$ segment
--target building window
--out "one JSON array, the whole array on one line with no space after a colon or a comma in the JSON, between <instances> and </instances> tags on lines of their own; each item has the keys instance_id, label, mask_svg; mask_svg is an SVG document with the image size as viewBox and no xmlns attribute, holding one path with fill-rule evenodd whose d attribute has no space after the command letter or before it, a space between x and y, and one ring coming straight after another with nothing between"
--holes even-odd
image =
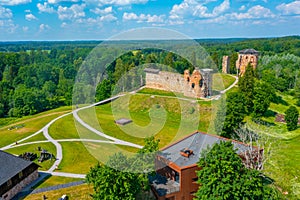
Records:
<instances>
[{"instance_id":1,"label":"building window","mask_svg":"<svg viewBox=\"0 0 300 200\"><path fill-rule=\"evenodd\" d=\"M23 175L23 174L22 170L20 173L19 171L19 175L18 173L20 179L22 179Z\"/></svg>"},{"instance_id":2,"label":"building window","mask_svg":"<svg viewBox=\"0 0 300 200\"><path fill-rule=\"evenodd\" d=\"M12 184L12 180L11 179L7 181L7 186L11 186Z\"/></svg>"},{"instance_id":3,"label":"building window","mask_svg":"<svg viewBox=\"0 0 300 200\"><path fill-rule=\"evenodd\" d=\"M192 87L194 90L195 84L195 83L192 83Z\"/></svg>"}]
</instances>

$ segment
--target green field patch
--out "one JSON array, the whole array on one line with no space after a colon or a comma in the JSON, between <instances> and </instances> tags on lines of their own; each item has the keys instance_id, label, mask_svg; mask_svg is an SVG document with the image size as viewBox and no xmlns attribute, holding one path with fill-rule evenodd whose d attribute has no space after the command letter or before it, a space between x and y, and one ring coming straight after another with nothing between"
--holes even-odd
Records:
<instances>
[{"instance_id":1,"label":"green field patch","mask_svg":"<svg viewBox=\"0 0 300 200\"><path fill-rule=\"evenodd\" d=\"M54 110L51 112L49 111L44 115L39 114L38 116L32 116L32 117L14 124L4 127L0 129L0 139L1 137L0 143L0 147L2 147L18 141L38 131L42 128L52 120L60 116L66 112L67 111L60 111ZM15 127L19 125L22 125L22 128L13 129L9 130L10 127Z\"/></svg>"},{"instance_id":2,"label":"green field patch","mask_svg":"<svg viewBox=\"0 0 300 200\"><path fill-rule=\"evenodd\" d=\"M300 147L299 143L300 139L300 136L292 139L284 140L278 140L274 145L272 156L271 156L269 161L264 165L264 171L272 178L276 181L275 183L284 191L288 191L287 199L300 199L300 181L299 177L300 171Z\"/></svg>"},{"instance_id":3,"label":"green field patch","mask_svg":"<svg viewBox=\"0 0 300 200\"><path fill-rule=\"evenodd\" d=\"M89 195L93 193L93 188L92 186L87 184L82 184L84 185L80 185L51 191L40 193L35 194L31 194L25 197L24 196L24 200L39 200L43 199L44 195L45 195L47 199L52 200L60 199L62 195L66 194L69 198L69 199L84 200L92 200L92 197Z\"/></svg>"},{"instance_id":4,"label":"green field patch","mask_svg":"<svg viewBox=\"0 0 300 200\"><path fill-rule=\"evenodd\" d=\"M113 137L137 144L143 145L144 138L153 135L161 140L160 145L162 147L173 141L181 138L186 135L198 130L205 132L208 130L211 120L211 111L212 103L209 101L203 101L199 102L183 100L174 98L160 97L159 96L153 97L146 95L138 94L140 95L126 95L110 103L92 108L86 109L79 112L79 117L91 126ZM127 118L132 120L133 122L124 126L118 125L114 121L121 118Z\"/></svg>"},{"instance_id":5,"label":"green field patch","mask_svg":"<svg viewBox=\"0 0 300 200\"><path fill-rule=\"evenodd\" d=\"M65 172L83 174L87 173L90 169L93 166L98 162L96 158L92 156L82 142L61 142L63 154L63 158L61 162L56 171L59 172Z\"/></svg>"},{"instance_id":6,"label":"green field patch","mask_svg":"<svg viewBox=\"0 0 300 200\"><path fill-rule=\"evenodd\" d=\"M36 153L38 157L34 162L41 166L39 169L40 170L45 171L49 169L53 164L55 160L56 159L50 159L42 162L38 162L38 158L40 157L40 152L38 151L38 147L40 147L43 149L47 150L47 151L55 156L56 156L56 149L54 145L52 143L48 142L48 143L35 144L31 144L13 148L6 150L8 152L17 155L19 155L23 153L28 152Z\"/></svg>"},{"instance_id":7,"label":"green field patch","mask_svg":"<svg viewBox=\"0 0 300 200\"><path fill-rule=\"evenodd\" d=\"M214 73L213 76L212 89L218 91L224 90L225 89L232 85L236 79L230 75L226 74L218 73Z\"/></svg>"},{"instance_id":8,"label":"green field patch","mask_svg":"<svg viewBox=\"0 0 300 200\"><path fill-rule=\"evenodd\" d=\"M47 177L37 185L33 188L35 189L48 187L57 185L69 183L79 181L84 179L72 178L68 177L54 176L49 175L51 176Z\"/></svg>"},{"instance_id":9,"label":"green field patch","mask_svg":"<svg viewBox=\"0 0 300 200\"><path fill-rule=\"evenodd\" d=\"M277 113L279 113L284 114L285 112L289 107L290 106L295 106L298 110L300 113L300 107L297 107L296 105L297 99L294 97L286 94L278 93L277 94L282 100L279 101L279 103L271 103L270 107L269 109Z\"/></svg>"},{"instance_id":10,"label":"green field patch","mask_svg":"<svg viewBox=\"0 0 300 200\"><path fill-rule=\"evenodd\" d=\"M22 122L24 123L28 121L35 120L36 118L43 117L50 115L52 115L58 113L65 113L69 111L71 111L71 106L65 106L55 109L43 112L33 115L25 116L21 118L12 117L6 118L0 118L0 131L3 129L7 129L12 126L19 124Z\"/></svg>"},{"instance_id":11,"label":"green field patch","mask_svg":"<svg viewBox=\"0 0 300 200\"><path fill-rule=\"evenodd\" d=\"M158 90L150 88L143 88L143 89L138 91L137 93L146 94L156 95L165 96L170 96L175 97L179 94L173 92L162 90Z\"/></svg>"},{"instance_id":12,"label":"green field patch","mask_svg":"<svg viewBox=\"0 0 300 200\"><path fill-rule=\"evenodd\" d=\"M30 142L43 141L47 140L43 134L43 132L41 132L36 135L28 139L23 141L24 142L18 143L21 144Z\"/></svg>"},{"instance_id":13,"label":"green field patch","mask_svg":"<svg viewBox=\"0 0 300 200\"><path fill-rule=\"evenodd\" d=\"M49 129L49 133L53 139L61 139L80 138L77 132L75 125L74 120L72 115L68 115L58 120L53 124L51 125Z\"/></svg>"}]
</instances>

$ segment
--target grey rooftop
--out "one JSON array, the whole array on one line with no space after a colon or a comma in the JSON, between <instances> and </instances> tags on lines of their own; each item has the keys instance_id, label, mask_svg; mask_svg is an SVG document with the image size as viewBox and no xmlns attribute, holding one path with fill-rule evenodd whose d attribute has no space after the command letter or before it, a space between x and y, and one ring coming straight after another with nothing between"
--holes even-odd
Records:
<instances>
[{"instance_id":1,"label":"grey rooftop","mask_svg":"<svg viewBox=\"0 0 300 200\"><path fill-rule=\"evenodd\" d=\"M148 73L152 73L157 74L161 71L159 69L147 68L145 68L144 71Z\"/></svg>"},{"instance_id":2,"label":"grey rooftop","mask_svg":"<svg viewBox=\"0 0 300 200\"><path fill-rule=\"evenodd\" d=\"M5 183L10 179L26 168L33 163L13 155L0 150L0 186Z\"/></svg>"},{"instance_id":3,"label":"grey rooftop","mask_svg":"<svg viewBox=\"0 0 300 200\"><path fill-rule=\"evenodd\" d=\"M241 54L259 54L259 51L257 51L254 49L245 49L238 52Z\"/></svg>"},{"instance_id":4,"label":"grey rooftop","mask_svg":"<svg viewBox=\"0 0 300 200\"><path fill-rule=\"evenodd\" d=\"M176 165L180 167L184 167L192 165L197 163L198 162L202 152L209 146L211 147L212 145L216 143L220 143L220 141L228 141L228 139L217 136L212 135L199 132L197 132L179 141L165 148L161 151L160 155L165 158L171 162L175 163ZM232 142L237 153L239 154L249 149L249 146L245 144L239 143L235 141L232 141ZM193 151L193 152L189 157L185 157L179 153L185 149L187 149Z\"/></svg>"}]
</instances>

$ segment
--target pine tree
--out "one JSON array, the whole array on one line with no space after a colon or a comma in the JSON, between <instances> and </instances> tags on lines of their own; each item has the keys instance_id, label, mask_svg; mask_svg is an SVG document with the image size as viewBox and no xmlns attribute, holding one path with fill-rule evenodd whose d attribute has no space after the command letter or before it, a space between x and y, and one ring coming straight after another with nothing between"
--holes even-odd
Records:
<instances>
[{"instance_id":1,"label":"pine tree","mask_svg":"<svg viewBox=\"0 0 300 200\"><path fill-rule=\"evenodd\" d=\"M299 114L299 112L295 106L291 106L286 110L285 115L285 119L287 126L288 131L292 131L297 129Z\"/></svg>"}]
</instances>

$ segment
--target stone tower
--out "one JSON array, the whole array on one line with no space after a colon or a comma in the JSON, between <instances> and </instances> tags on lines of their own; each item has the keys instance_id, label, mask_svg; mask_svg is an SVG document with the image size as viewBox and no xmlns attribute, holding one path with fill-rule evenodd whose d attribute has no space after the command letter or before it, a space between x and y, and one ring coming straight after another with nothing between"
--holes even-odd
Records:
<instances>
[{"instance_id":1,"label":"stone tower","mask_svg":"<svg viewBox=\"0 0 300 200\"><path fill-rule=\"evenodd\" d=\"M238 60L236 62L236 67L238 71L240 76L243 76L249 63L254 68L252 69L256 69L258 61L259 52L253 49L247 49L239 51Z\"/></svg>"},{"instance_id":2,"label":"stone tower","mask_svg":"<svg viewBox=\"0 0 300 200\"><path fill-rule=\"evenodd\" d=\"M222 63L222 72L226 74L228 74L230 71L230 57L228 56L223 56Z\"/></svg>"},{"instance_id":3,"label":"stone tower","mask_svg":"<svg viewBox=\"0 0 300 200\"><path fill-rule=\"evenodd\" d=\"M213 70L211 69L202 69L201 72L203 80L202 87L202 96L207 97L213 96L212 95L212 74Z\"/></svg>"}]
</instances>

